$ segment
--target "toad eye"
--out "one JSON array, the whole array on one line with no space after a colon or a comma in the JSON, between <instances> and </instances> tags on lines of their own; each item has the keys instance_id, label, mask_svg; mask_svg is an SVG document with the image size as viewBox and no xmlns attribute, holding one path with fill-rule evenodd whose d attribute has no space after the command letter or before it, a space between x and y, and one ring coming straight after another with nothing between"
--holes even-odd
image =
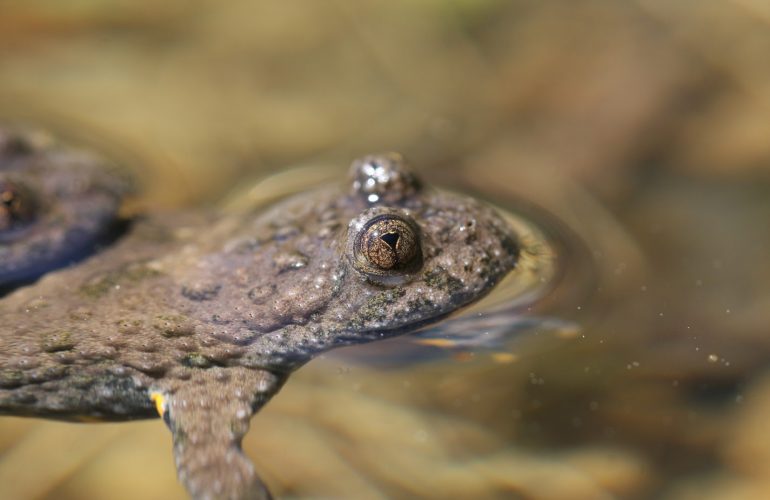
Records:
<instances>
[{"instance_id":1,"label":"toad eye","mask_svg":"<svg viewBox=\"0 0 770 500\"><path fill-rule=\"evenodd\" d=\"M36 212L36 203L31 191L22 185L17 183L5 180L0 180L0 238L11 231L22 227L30 222L34 219Z\"/></svg>"},{"instance_id":2,"label":"toad eye","mask_svg":"<svg viewBox=\"0 0 770 500\"><path fill-rule=\"evenodd\" d=\"M393 214L382 214L369 220L357 234L354 249L354 261L358 270L367 274L377 276L390 276L409 272L420 266L422 259L422 254L419 231L416 224L410 219L404 216Z\"/></svg>"}]
</instances>

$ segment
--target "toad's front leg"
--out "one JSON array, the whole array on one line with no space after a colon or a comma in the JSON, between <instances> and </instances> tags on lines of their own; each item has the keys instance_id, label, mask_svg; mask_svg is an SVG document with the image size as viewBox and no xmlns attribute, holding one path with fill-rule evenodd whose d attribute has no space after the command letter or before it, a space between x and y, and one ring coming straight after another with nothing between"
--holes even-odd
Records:
<instances>
[{"instance_id":1,"label":"toad's front leg","mask_svg":"<svg viewBox=\"0 0 770 500\"><path fill-rule=\"evenodd\" d=\"M241 441L248 429L251 416L281 387L286 378L267 371L242 368L215 368L197 371L187 380L181 381L174 387L161 388L151 393L162 416L172 431L174 451L179 478L194 499L257 499L270 498L269 491L259 478L252 464L241 449Z\"/></svg>"}]
</instances>

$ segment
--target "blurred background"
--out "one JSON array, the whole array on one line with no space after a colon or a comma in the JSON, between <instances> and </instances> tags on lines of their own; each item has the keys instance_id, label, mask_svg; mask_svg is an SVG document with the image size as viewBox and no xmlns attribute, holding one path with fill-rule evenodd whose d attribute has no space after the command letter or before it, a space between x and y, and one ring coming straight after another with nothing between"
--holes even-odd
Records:
<instances>
[{"instance_id":1,"label":"blurred background","mask_svg":"<svg viewBox=\"0 0 770 500\"><path fill-rule=\"evenodd\" d=\"M577 324L581 334L570 340L534 332L520 338L504 358L480 353L380 370L335 354L305 366L255 419L244 446L277 496L287 498L638 498L699 499L766 498L770 487L770 261L770 3L763 0L700 1L690 0L567 1L475 0L178 1L0 0L0 121L38 125L112 156L134 172L140 185L142 210L238 204L260 178L301 166L306 185L326 166L342 178L352 157L373 151L402 150L427 180L480 195L504 207L528 202L553 215L540 221L588 251L568 250L570 271L537 313ZM176 482L169 437L161 421L83 426L4 417L0 422L0 499L186 498ZM297 175L282 178L296 189Z\"/></svg>"}]
</instances>

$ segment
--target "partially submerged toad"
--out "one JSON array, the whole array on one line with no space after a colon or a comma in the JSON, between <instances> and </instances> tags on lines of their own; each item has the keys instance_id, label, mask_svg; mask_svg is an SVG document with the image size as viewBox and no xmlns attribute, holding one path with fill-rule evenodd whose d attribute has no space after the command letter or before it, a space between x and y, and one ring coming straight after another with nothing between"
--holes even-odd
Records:
<instances>
[{"instance_id":1,"label":"partially submerged toad","mask_svg":"<svg viewBox=\"0 0 770 500\"><path fill-rule=\"evenodd\" d=\"M102 168L92 168L98 161L61 162L71 151L5 134L0 164L0 284L6 291L0 302L0 413L88 421L148 418L160 414L171 430L179 477L194 498L262 498L270 495L239 447L252 415L279 390L289 374L324 350L405 334L439 320L483 296L518 264L518 237L492 209L473 199L424 187L397 154L370 156L353 162L349 186L321 188L286 199L262 212L238 215L176 214L141 218L114 228L118 203L125 183ZM86 251L89 258L46 274L35 283L18 286ZM99 250L95 246L107 233L115 241Z\"/></svg>"}]
</instances>

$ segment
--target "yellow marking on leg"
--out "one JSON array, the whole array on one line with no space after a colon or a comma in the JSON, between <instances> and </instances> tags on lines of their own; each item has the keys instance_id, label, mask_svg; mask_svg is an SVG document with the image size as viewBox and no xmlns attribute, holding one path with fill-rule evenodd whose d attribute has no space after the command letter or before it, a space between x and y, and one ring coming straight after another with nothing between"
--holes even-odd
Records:
<instances>
[{"instance_id":1,"label":"yellow marking on leg","mask_svg":"<svg viewBox=\"0 0 770 500\"><path fill-rule=\"evenodd\" d=\"M155 403L156 409L162 419L167 409L165 396L162 393L154 391L150 393L150 399Z\"/></svg>"}]
</instances>

